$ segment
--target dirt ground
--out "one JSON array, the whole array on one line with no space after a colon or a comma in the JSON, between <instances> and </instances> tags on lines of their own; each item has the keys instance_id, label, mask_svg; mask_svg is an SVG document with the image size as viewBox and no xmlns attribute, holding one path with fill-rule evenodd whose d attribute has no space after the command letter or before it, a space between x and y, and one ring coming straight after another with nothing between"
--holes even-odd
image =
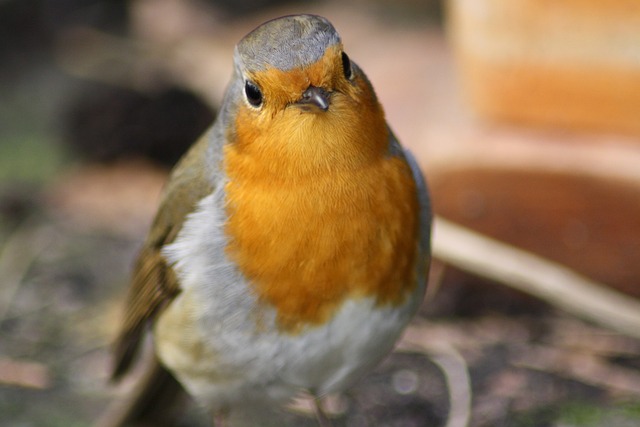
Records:
<instances>
[{"instance_id":1,"label":"dirt ground","mask_svg":"<svg viewBox=\"0 0 640 427\"><path fill-rule=\"evenodd\" d=\"M522 295L516 295L493 285L447 270L439 273L441 285L433 299L426 303L397 351L344 395L331 397L328 406L339 426L445 426L452 416L470 417L470 426L636 426L639 419L640 342L579 321ZM0 348L0 410L3 426L87 426L121 390L108 385L109 345L114 331L127 282L129 267L144 232L128 235L77 227L34 206L34 211L8 234L3 255L2 318ZM277 425L315 425L311 418L290 415L279 416ZM204 425L206 418L194 407L183 425Z\"/></svg>"}]
</instances>

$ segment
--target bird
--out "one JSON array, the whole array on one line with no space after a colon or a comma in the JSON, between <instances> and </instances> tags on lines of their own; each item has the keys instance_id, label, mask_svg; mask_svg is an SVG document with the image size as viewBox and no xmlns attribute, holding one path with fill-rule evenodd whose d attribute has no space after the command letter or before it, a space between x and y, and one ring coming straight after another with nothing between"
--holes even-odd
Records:
<instances>
[{"instance_id":1,"label":"bird","mask_svg":"<svg viewBox=\"0 0 640 427\"><path fill-rule=\"evenodd\" d=\"M115 342L112 378L118 380L131 370L148 335L153 343L152 368L118 426L143 418L143 405L161 407L159 389L182 388L212 414L213 425L226 426L231 413L253 403L280 406L303 392L315 397L318 425L332 425L318 398L329 393L345 390L387 356L423 301L429 267L432 213L426 181L414 157L394 137L372 85L362 70L346 53L337 30L326 18L314 15L290 15L267 21L240 39L233 52L234 69L217 119L171 171L157 213L135 263L119 335Z\"/></svg>"}]
</instances>

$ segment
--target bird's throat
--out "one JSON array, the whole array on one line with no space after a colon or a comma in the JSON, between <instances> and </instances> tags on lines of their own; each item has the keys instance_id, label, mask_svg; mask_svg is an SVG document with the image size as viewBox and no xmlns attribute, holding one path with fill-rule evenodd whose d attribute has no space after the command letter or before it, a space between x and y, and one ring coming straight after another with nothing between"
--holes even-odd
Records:
<instances>
[{"instance_id":1,"label":"bird's throat","mask_svg":"<svg viewBox=\"0 0 640 427\"><path fill-rule=\"evenodd\" d=\"M229 237L227 253L254 287L259 299L276 310L279 327L292 333L301 331L304 327L323 324L347 297L373 297L381 304L401 304L415 285L415 264L417 255L418 205L415 186L408 166L399 158L381 155L364 167L340 168L329 174L300 176L286 183L273 174L271 168L258 166L258 161L230 144L225 151L225 163L228 180L225 188L228 217L226 232ZM262 157L259 162L270 161Z\"/></svg>"}]
</instances>

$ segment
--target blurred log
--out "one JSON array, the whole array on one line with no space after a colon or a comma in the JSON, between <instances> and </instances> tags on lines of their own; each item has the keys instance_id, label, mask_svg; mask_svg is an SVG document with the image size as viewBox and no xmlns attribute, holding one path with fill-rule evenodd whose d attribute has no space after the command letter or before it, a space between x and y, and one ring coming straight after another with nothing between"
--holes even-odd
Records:
<instances>
[{"instance_id":1,"label":"blurred log","mask_svg":"<svg viewBox=\"0 0 640 427\"><path fill-rule=\"evenodd\" d=\"M431 150L427 161L426 154L421 156L425 161L436 212L446 218L520 248L548 258L629 295L640 297L640 287L637 282L640 271L640 144L620 138L608 137L559 135L493 130L477 130L460 136L449 144L440 143L440 150Z\"/></svg>"},{"instance_id":2,"label":"blurred log","mask_svg":"<svg viewBox=\"0 0 640 427\"><path fill-rule=\"evenodd\" d=\"M481 117L496 120L575 129L619 131L640 135L640 64L637 60L640 49L640 4L635 0L613 0L605 2L593 0L572 0L557 2L530 0L449 0L449 27L459 66L462 85L471 104Z\"/></svg>"}]
</instances>

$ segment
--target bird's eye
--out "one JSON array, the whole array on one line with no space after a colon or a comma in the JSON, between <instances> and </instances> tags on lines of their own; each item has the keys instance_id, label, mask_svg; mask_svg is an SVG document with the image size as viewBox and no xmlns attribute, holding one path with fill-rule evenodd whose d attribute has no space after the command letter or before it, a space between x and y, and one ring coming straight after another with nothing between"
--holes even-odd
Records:
<instances>
[{"instance_id":1,"label":"bird's eye","mask_svg":"<svg viewBox=\"0 0 640 427\"><path fill-rule=\"evenodd\" d=\"M342 62L343 72L346 79L350 80L353 76L352 68L350 59L346 53L342 52L341 56L342 58Z\"/></svg>"},{"instance_id":2,"label":"bird's eye","mask_svg":"<svg viewBox=\"0 0 640 427\"><path fill-rule=\"evenodd\" d=\"M263 101L263 95L259 87L251 81L247 80L245 84L245 93L248 103L255 107L259 107Z\"/></svg>"}]
</instances>

